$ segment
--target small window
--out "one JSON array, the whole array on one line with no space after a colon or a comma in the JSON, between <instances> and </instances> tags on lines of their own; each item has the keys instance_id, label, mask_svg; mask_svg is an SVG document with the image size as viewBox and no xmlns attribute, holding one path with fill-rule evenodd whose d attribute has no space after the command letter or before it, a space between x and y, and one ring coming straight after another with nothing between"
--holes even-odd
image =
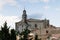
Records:
<instances>
[{"instance_id":1,"label":"small window","mask_svg":"<svg viewBox=\"0 0 60 40\"><path fill-rule=\"evenodd\" d=\"M46 33L48 33L48 30L46 30Z\"/></svg>"},{"instance_id":2,"label":"small window","mask_svg":"<svg viewBox=\"0 0 60 40\"><path fill-rule=\"evenodd\" d=\"M37 24L35 24L35 28L37 28Z\"/></svg>"}]
</instances>

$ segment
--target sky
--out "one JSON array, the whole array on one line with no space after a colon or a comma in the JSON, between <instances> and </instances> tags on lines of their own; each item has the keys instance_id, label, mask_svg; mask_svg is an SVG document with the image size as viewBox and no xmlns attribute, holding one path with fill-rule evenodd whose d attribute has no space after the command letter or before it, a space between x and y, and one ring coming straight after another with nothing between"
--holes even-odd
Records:
<instances>
[{"instance_id":1,"label":"sky","mask_svg":"<svg viewBox=\"0 0 60 40\"><path fill-rule=\"evenodd\" d=\"M0 27L3 26L4 22L7 21L9 27L10 26L12 29L15 28L15 22L17 22L21 20L21 17L23 13L24 8L25 9L27 13L28 17L28 18L41 19L45 19L45 18L49 20L51 25L53 25L57 27L60 27L60 0L0 0Z\"/></svg>"}]
</instances>

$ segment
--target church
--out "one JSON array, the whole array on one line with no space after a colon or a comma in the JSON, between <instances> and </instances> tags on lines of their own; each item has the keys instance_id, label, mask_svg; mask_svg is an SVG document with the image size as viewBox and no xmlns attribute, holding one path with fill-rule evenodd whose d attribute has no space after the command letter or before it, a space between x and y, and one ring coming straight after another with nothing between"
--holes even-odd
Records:
<instances>
[{"instance_id":1,"label":"church","mask_svg":"<svg viewBox=\"0 0 60 40\"><path fill-rule=\"evenodd\" d=\"M35 28L41 29L49 27L49 20L43 19L45 20L36 19L32 19L34 18L27 19L27 15L26 10L23 10L22 19L21 21L17 22L16 23L16 30L20 32L24 31L25 28L28 27L28 29L33 30Z\"/></svg>"},{"instance_id":2,"label":"church","mask_svg":"<svg viewBox=\"0 0 60 40\"><path fill-rule=\"evenodd\" d=\"M58 28L54 26L49 24L49 20L45 19L44 20L31 18L29 19L27 18L27 14L25 9L24 9L22 14L22 18L21 21L15 23L15 25L16 31L20 33L26 29L26 28L30 30L32 34L33 32L34 35L38 35L38 39L43 40L48 40L50 37L50 39L54 37L53 35L57 35L60 34L60 29L58 29ZM59 35L59 37L60 37L60 36ZM55 40L55 39L54 38L54 40Z\"/></svg>"}]
</instances>

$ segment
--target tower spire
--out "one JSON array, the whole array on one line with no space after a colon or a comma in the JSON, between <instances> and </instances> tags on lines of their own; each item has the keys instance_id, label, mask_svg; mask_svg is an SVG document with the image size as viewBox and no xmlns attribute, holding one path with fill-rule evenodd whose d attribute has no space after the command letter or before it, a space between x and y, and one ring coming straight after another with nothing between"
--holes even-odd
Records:
<instances>
[{"instance_id":1,"label":"tower spire","mask_svg":"<svg viewBox=\"0 0 60 40\"><path fill-rule=\"evenodd\" d=\"M22 16L23 23L24 22L27 20L27 16L25 8L24 8Z\"/></svg>"}]
</instances>

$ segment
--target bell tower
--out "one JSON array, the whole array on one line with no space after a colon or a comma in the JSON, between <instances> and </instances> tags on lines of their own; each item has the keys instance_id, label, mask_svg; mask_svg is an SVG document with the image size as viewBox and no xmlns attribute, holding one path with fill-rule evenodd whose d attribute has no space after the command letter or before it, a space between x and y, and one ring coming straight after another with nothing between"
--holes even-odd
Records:
<instances>
[{"instance_id":1,"label":"bell tower","mask_svg":"<svg viewBox=\"0 0 60 40\"><path fill-rule=\"evenodd\" d=\"M28 29L27 17L26 10L24 8L22 16L22 23L23 21L22 27L22 31L26 29Z\"/></svg>"},{"instance_id":2,"label":"bell tower","mask_svg":"<svg viewBox=\"0 0 60 40\"><path fill-rule=\"evenodd\" d=\"M26 22L27 18L26 10L24 8L22 16L22 21L25 22Z\"/></svg>"}]
</instances>

